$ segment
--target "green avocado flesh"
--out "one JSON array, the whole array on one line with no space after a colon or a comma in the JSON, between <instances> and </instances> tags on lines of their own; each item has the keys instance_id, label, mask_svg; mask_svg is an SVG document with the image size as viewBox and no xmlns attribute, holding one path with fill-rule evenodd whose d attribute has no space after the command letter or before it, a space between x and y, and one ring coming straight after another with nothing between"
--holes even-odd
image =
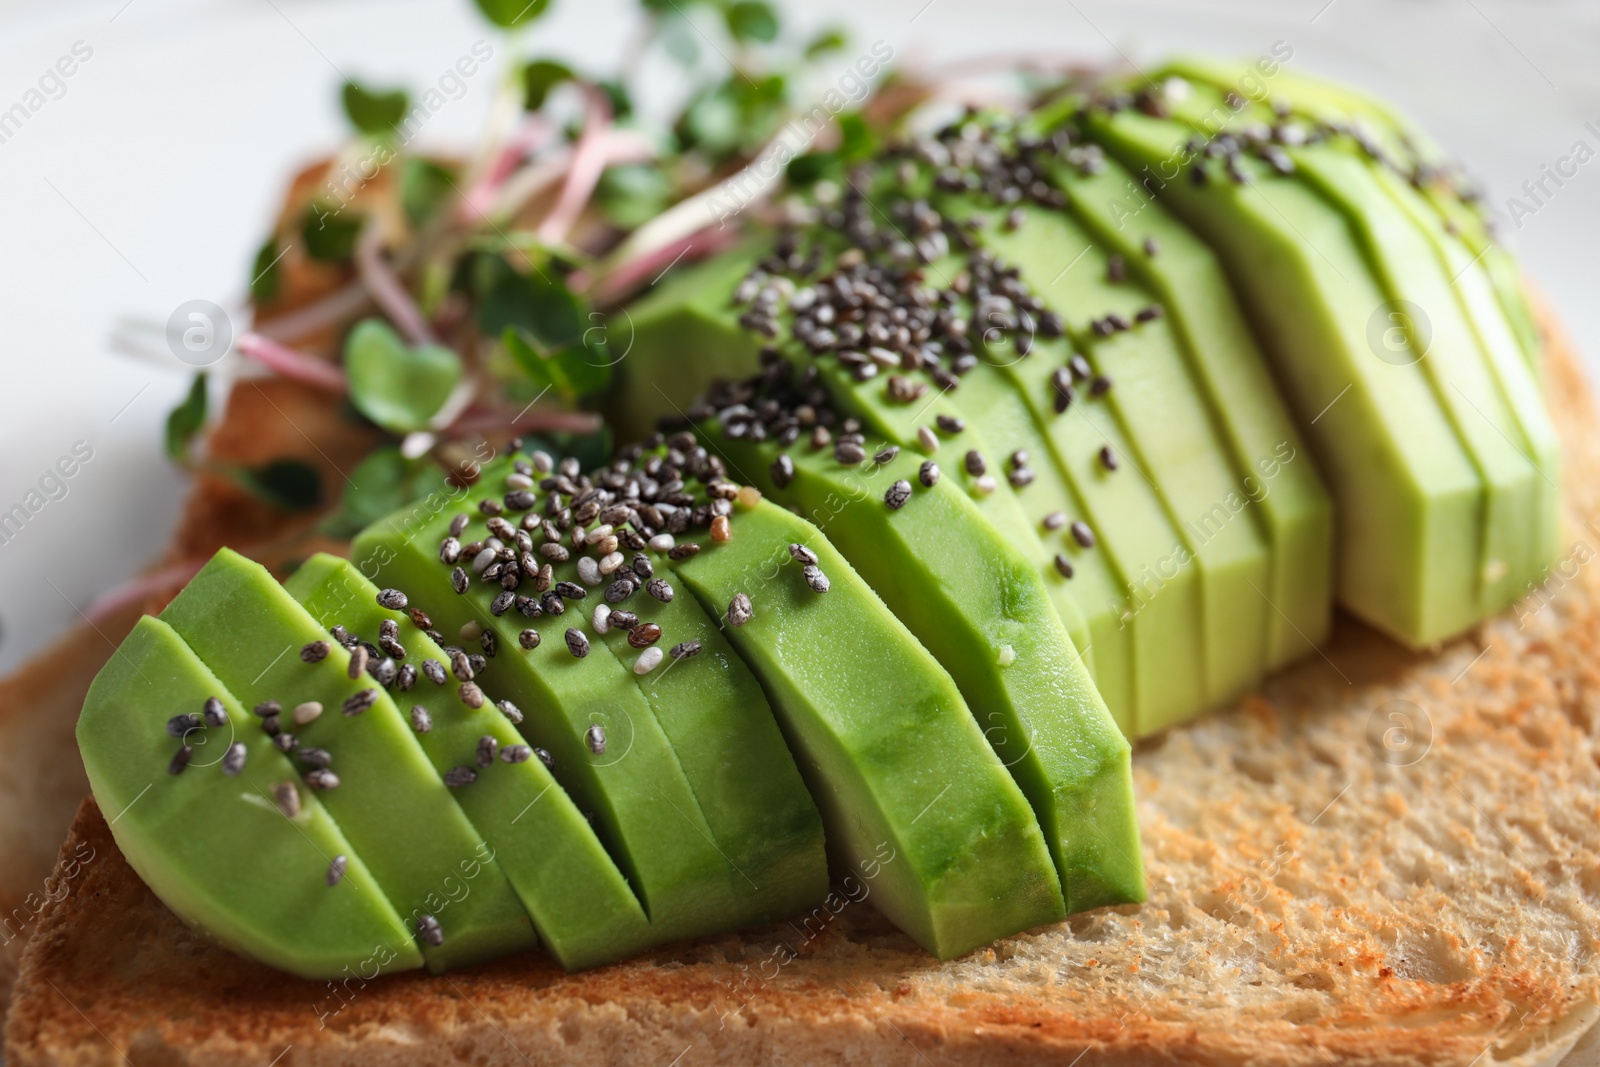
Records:
<instances>
[{"instance_id":1,"label":"green avocado flesh","mask_svg":"<svg viewBox=\"0 0 1600 1067\"><path fill-rule=\"evenodd\" d=\"M845 467L823 452L794 452L795 478L780 489L767 472L777 447L735 440L707 426L702 432L708 446L780 503L791 503L824 534L956 682L980 729L1029 799L1056 864L1068 911L1144 898L1143 872L1131 788L1131 750L1099 698L1073 646L1052 612L1037 569L992 526L950 477L916 489L901 510L891 510L882 502L885 489L899 479L917 486L923 455L906 451L887 463Z\"/></svg>"},{"instance_id":2,"label":"green avocado flesh","mask_svg":"<svg viewBox=\"0 0 1600 1067\"><path fill-rule=\"evenodd\" d=\"M144 616L93 682L77 725L77 736L88 779L122 853L172 911L234 950L304 978L374 977L378 973L420 967L423 961L411 933L357 853L313 792L300 788L300 810L291 822L278 808L273 793L281 783L299 783L299 773L255 724L249 712L166 623ZM215 696L228 715L228 724L198 728L179 742L163 726L174 714L197 713ZM223 774L220 757L235 740L248 754L237 776ZM189 765L174 776L168 766L181 743L194 749ZM329 865L339 855L349 864L341 881L328 885Z\"/></svg>"},{"instance_id":3,"label":"green avocado flesh","mask_svg":"<svg viewBox=\"0 0 1600 1067\"><path fill-rule=\"evenodd\" d=\"M643 675L629 671L654 710L687 775L716 844L733 870L735 896L742 898L743 922L766 922L814 907L829 891L821 816L807 791L758 680L728 642L717 622L686 593L664 603L647 596L634 596L625 604L642 622L661 626L663 649L679 648L684 642L699 642L700 651L680 662L667 656L659 667ZM627 632L615 627L603 639L626 668L647 654L629 645ZM677 577L658 556L655 573L677 586Z\"/></svg>"},{"instance_id":4,"label":"green avocado flesh","mask_svg":"<svg viewBox=\"0 0 1600 1067\"><path fill-rule=\"evenodd\" d=\"M512 764L493 757L486 768L475 761L482 737L492 737L502 753L524 739L492 700L476 710L462 701L455 685L437 686L424 677L407 693L394 695L400 707L425 709L430 727L416 738L439 775L463 766L475 772L477 780L454 791L454 798L488 844L527 911L545 948L565 969L576 970L618 960L650 944L652 935L640 904L584 816L538 757ZM377 603L378 588L346 559L319 553L297 569L284 586L325 628L340 625L364 640L375 641L384 620L398 622L407 663L415 667L427 659L448 664L446 653L402 612L387 610Z\"/></svg>"},{"instance_id":5,"label":"green avocado flesh","mask_svg":"<svg viewBox=\"0 0 1600 1067\"><path fill-rule=\"evenodd\" d=\"M1248 507L1256 513L1270 543L1270 577L1261 594L1273 606L1267 615L1266 669L1275 669L1313 651L1329 631L1333 575L1333 517L1331 500L1227 285L1226 277L1211 250L1158 203L1143 196L1126 171L1109 161L1099 171L1086 173L1060 163L1050 172L1081 223L1151 289L1170 320L1212 414L1216 418L1236 470L1244 472L1243 482L1200 520L1201 533Z\"/></svg>"},{"instance_id":6,"label":"green avocado flesh","mask_svg":"<svg viewBox=\"0 0 1600 1067\"><path fill-rule=\"evenodd\" d=\"M451 515L404 511L367 529L356 541L353 557L374 571L377 582L403 589L448 633L472 622L496 634L500 651L488 670L489 680L526 713L523 733L554 756L554 774L582 808L595 816L598 832L642 900L657 942L693 937L763 921L792 896L814 899L824 890L825 864L811 841L803 851L812 873L795 885L782 884L762 871L736 869L732 854L757 858L763 848L745 838L720 845L698 800L696 790L728 799L710 739L700 740L685 765L626 661L619 660L607 643L596 639L583 659L569 654L564 633L571 626L588 631L588 606L599 599L580 601L565 614L525 618L514 609L497 618L490 609L497 590L479 583L459 597L449 586L450 567L440 564L436 548L448 534ZM775 739L744 754L753 766L745 772L771 775L768 785L786 793L781 815L719 810L718 825L751 828L769 816L795 834L794 813L803 795L783 785L794 761ZM511 467L503 461L484 467L481 485L502 483ZM523 651L518 636L525 628L540 635L538 648ZM596 725L604 731L603 751L593 752L588 733ZM691 673L705 663L687 663L675 669ZM675 726L695 712L679 709ZM687 776L689 771L710 776L696 783ZM739 713L767 713L760 707Z\"/></svg>"},{"instance_id":7,"label":"green avocado flesh","mask_svg":"<svg viewBox=\"0 0 1600 1067\"><path fill-rule=\"evenodd\" d=\"M1090 118L1092 135L1135 172L1147 169L1161 201L1200 233L1226 267L1337 500L1339 596L1344 604L1364 619L1415 645L1446 637L1477 616L1477 569L1482 490L1476 471L1439 406L1424 372L1408 359L1380 358L1368 342L1375 314L1379 339L1390 324L1383 316L1386 298L1368 268L1358 237L1341 214L1297 179L1275 177L1264 167L1252 169L1253 182L1237 185L1220 172L1200 186L1179 165L1191 127L1129 110Z\"/></svg>"},{"instance_id":8,"label":"green avocado flesh","mask_svg":"<svg viewBox=\"0 0 1600 1067\"><path fill-rule=\"evenodd\" d=\"M722 613L737 593L750 596L754 616L726 634L760 678L828 826L830 844L882 912L934 954L948 959L1001 936L1060 918L1065 909L1049 850L1024 797L990 747L947 673L915 640L833 546L809 523L764 501L735 519L732 538L676 565L677 572L708 613ZM832 588L814 593L786 546L792 543L809 547Z\"/></svg>"},{"instance_id":9,"label":"green avocado flesh","mask_svg":"<svg viewBox=\"0 0 1600 1067\"><path fill-rule=\"evenodd\" d=\"M320 702L324 713L305 726L285 720L283 729L294 733L301 747L328 751L339 785L319 793L322 803L371 870L383 892L410 924L431 915L444 935L441 945L420 944L430 970L462 966L536 944L536 935L524 909L488 845L462 811L423 752L405 718L374 678L348 678L349 654L335 642L323 661L307 665L298 654L304 644L327 639L327 632L259 565L223 548L160 615L242 704L278 701L287 717L301 703ZM356 715L342 714L344 703L366 689L376 694L370 707ZM259 723L252 714L236 721L240 731L258 731Z\"/></svg>"}]
</instances>

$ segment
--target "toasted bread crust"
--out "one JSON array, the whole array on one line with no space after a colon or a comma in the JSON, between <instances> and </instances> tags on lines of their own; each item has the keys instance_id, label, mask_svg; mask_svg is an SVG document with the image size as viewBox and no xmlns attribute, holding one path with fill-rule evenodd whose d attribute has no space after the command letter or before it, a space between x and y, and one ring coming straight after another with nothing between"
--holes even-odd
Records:
<instances>
[{"instance_id":1,"label":"toasted bread crust","mask_svg":"<svg viewBox=\"0 0 1600 1067\"><path fill-rule=\"evenodd\" d=\"M1332 1058L1371 1063L1555 1062L1600 1013L1595 953L1600 925L1600 776L1594 739L1600 712L1600 541L1600 437L1572 349L1556 336L1549 371L1550 400L1565 442L1570 554L1536 596L1431 655L1410 654L1346 620L1327 649L1234 707L1140 745L1134 763L1150 890L1149 903L1083 914L945 964L932 960L858 901L810 918L676 948L571 977L535 953L441 978L402 974L335 993L233 957L185 928L127 868L92 800L83 803L64 849L54 898L34 922L5 1036L10 1064L219 1063L347 1064L656 1062L1023 1063L1322 1063Z\"/></svg>"}]
</instances>

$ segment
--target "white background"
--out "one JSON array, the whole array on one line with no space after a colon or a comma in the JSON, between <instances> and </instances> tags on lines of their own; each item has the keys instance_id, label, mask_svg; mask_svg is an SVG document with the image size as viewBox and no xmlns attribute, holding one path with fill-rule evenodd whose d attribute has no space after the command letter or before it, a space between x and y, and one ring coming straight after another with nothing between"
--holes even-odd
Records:
<instances>
[{"instance_id":1,"label":"white background","mask_svg":"<svg viewBox=\"0 0 1600 1067\"><path fill-rule=\"evenodd\" d=\"M494 42L497 68L511 52L466 1L123 0L95 3L0 0L0 111L14 103L78 40L94 55L0 152L0 511L7 510L78 440L88 441L95 457L0 553L0 671L11 667L64 628L76 609L159 554L175 522L185 485L162 458L159 427L188 383L188 369L169 357L144 361L111 351L107 338L121 317L163 323L176 305L197 297L235 307L289 170L336 145L344 124L335 103L340 72L380 84L428 85L480 37ZM1002 52L1050 52L1145 62L1178 50L1255 56L1280 39L1291 42L1296 67L1361 83L1407 108L1485 180L1497 205L1584 139L1600 150L1600 136L1583 128L1600 110L1600 5L1556 2L1303 0L1104 3L1087 0L812 0L791 10L804 28L847 20L860 47L883 38L903 61ZM1593 368L1600 351L1594 251L1600 232L1600 166L1597 159L1518 229L1505 225L1509 239L1575 330ZM523 37L527 47L568 55L589 71L608 71L635 21L625 0L554 0L553 13ZM421 140L426 148L465 148L485 119L497 72L491 71L431 120Z\"/></svg>"}]
</instances>

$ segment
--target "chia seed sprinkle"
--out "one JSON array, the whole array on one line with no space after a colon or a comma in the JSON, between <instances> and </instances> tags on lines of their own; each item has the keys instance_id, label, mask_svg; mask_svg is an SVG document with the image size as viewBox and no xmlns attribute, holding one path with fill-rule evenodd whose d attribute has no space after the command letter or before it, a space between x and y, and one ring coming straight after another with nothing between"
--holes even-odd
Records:
<instances>
[{"instance_id":1,"label":"chia seed sprinkle","mask_svg":"<svg viewBox=\"0 0 1600 1067\"><path fill-rule=\"evenodd\" d=\"M358 644L351 652L347 670L348 678L357 679L361 678L368 668L369 656L365 646Z\"/></svg>"},{"instance_id":2,"label":"chia seed sprinkle","mask_svg":"<svg viewBox=\"0 0 1600 1067\"><path fill-rule=\"evenodd\" d=\"M568 649L572 656L580 659L586 657L590 651L590 645L586 636L579 630L575 628L568 628L565 632L565 641Z\"/></svg>"},{"instance_id":3,"label":"chia seed sprinkle","mask_svg":"<svg viewBox=\"0 0 1600 1067\"><path fill-rule=\"evenodd\" d=\"M945 414L936 416L936 424L941 432L951 435L956 435L962 433L966 427L965 421L958 417Z\"/></svg>"},{"instance_id":4,"label":"chia seed sprinkle","mask_svg":"<svg viewBox=\"0 0 1600 1067\"><path fill-rule=\"evenodd\" d=\"M400 590L392 588L385 588L378 593L376 599L379 606L389 610L400 611L405 609L408 605L408 598Z\"/></svg>"},{"instance_id":5,"label":"chia seed sprinkle","mask_svg":"<svg viewBox=\"0 0 1600 1067\"><path fill-rule=\"evenodd\" d=\"M263 732L270 737L277 737L281 732L281 720L279 714L270 714L261 718L260 725Z\"/></svg>"},{"instance_id":6,"label":"chia seed sprinkle","mask_svg":"<svg viewBox=\"0 0 1600 1067\"><path fill-rule=\"evenodd\" d=\"M851 466L857 465L865 459L866 453L863 446L853 441L841 441L835 446L834 453L835 460L842 465Z\"/></svg>"},{"instance_id":7,"label":"chia seed sprinkle","mask_svg":"<svg viewBox=\"0 0 1600 1067\"><path fill-rule=\"evenodd\" d=\"M470 582L467 574L465 570L459 566L456 566L451 573L451 584L454 591L458 594L464 594L468 589Z\"/></svg>"},{"instance_id":8,"label":"chia seed sprinkle","mask_svg":"<svg viewBox=\"0 0 1600 1067\"><path fill-rule=\"evenodd\" d=\"M192 731L199 730L203 721L200 715L192 713L183 713L170 717L166 723L166 731L170 737L183 738Z\"/></svg>"},{"instance_id":9,"label":"chia seed sprinkle","mask_svg":"<svg viewBox=\"0 0 1600 1067\"><path fill-rule=\"evenodd\" d=\"M1114 451L1111 446L1105 445L1099 450L1098 458L1107 471L1115 471L1118 467L1118 460Z\"/></svg>"},{"instance_id":10,"label":"chia seed sprinkle","mask_svg":"<svg viewBox=\"0 0 1600 1067\"><path fill-rule=\"evenodd\" d=\"M299 748L299 740L295 734L284 732L273 736L273 742L280 752L287 754Z\"/></svg>"},{"instance_id":11,"label":"chia seed sprinkle","mask_svg":"<svg viewBox=\"0 0 1600 1067\"><path fill-rule=\"evenodd\" d=\"M1135 320L1140 323L1147 323L1161 318L1163 314L1163 309L1158 305L1151 304L1142 308L1135 314Z\"/></svg>"},{"instance_id":12,"label":"chia seed sprinkle","mask_svg":"<svg viewBox=\"0 0 1600 1067\"><path fill-rule=\"evenodd\" d=\"M662 635L661 627L654 623L642 623L629 630L627 639L630 646L637 649L643 649L659 641Z\"/></svg>"},{"instance_id":13,"label":"chia seed sprinkle","mask_svg":"<svg viewBox=\"0 0 1600 1067\"><path fill-rule=\"evenodd\" d=\"M900 450L898 446L890 445L881 450L874 455L874 463L879 466L883 466L894 460L898 455Z\"/></svg>"},{"instance_id":14,"label":"chia seed sprinkle","mask_svg":"<svg viewBox=\"0 0 1600 1067\"><path fill-rule=\"evenodd\" d=\"M940 441L932 429L924 425L918 428L917 435L920 448L925 453L934 453L940 448Z\"/></svg>"},{"instance_id":15,"label":"chia seed sprinkle","mask_svg":"<svg viewBox=\"0 0 1600 1067\"><path fill-rule=\"evenodd\" d=\"M515 765L525 762L533 756L533 751L531 747L525 744L513 744L502 747L499 754L501 760L506 763Z\"/></svg>"},{"instance_id":16,"label":"chia seed sprinkle","mask_svg":"<svg viewBox=\"0 0 1600 1067\"><path fill-rule=\"evenodd\" d=\"M492 765L499 752L499 742L493 735L483 735L478 740L475 759L479 768L486 768Z\"/></svg>"},{"instance_id":17,"label":"chia seed sprinkle","mask_svg":"<svg viewBox=\"0 0 1600 1067\"><path fill-rule=\"evenodd\" d=\"M654 598L663 603L670 603L674 597L673 587L666 580L659 578L652 578L645 586L647 592Z\"/></svg>"},{"instance_id":18,"label":"chia seed sprinkle","mask_svg":"<svg viewBox=\"0 0 1600 1067\"><path fill-rule=\"evenodd\" d=\"M751 620L753 616L753 605L751 600L745 593L741 592L735 594L730 602L726 615L729 625L736 628L741 627Z\"/></svg>"},{"instance_id":19,"label":"chia seed sprinkle","mask_svg":"<svg viewBox=\"0 0 1600 1067\"><path fill-rule=\"evenodd\" d=\"M610 631L610 617L612 610L609 605L603 603L596 606L591 617L591 626L597 634L604 635Z\"/></svg>"},{"instance_id":20,"label":"chia seed sprinkle","mask_svg":"<svg viewBox=\"0 0 1600 1067\"><path fill-rule=\"evenodd\" d=\"M179 774L188 766L193 754L193 747L185 744L178 747L168 764L168 774L173 775Z\"/></svg>"},{"instance_id":21,"label":"chia seed sprinkle","mask_svg":"<svg viewBox=\"0 0 1600 1067\"><path fill-rule=\"evenodd\" d=\"M804 565L814 565L818 563L818 557L812 550L805 546L797 543L791 543L788 547L789 554L795 561Z\"/></svg>"},{"instance_id":22,"label":"chia seed sprinkle","mask_svg":"<svg viewBox=\"0 0 1600 1067\"><path fill-rule=\"evenodd\" d=\"M728 519L725 515L720 515L713 519L710 525L710 532L713 542L724 543L732 539L731 526Z\"/></svg>"},{"instance_id":23,"label":"chia seed sprinkle","mask_svg":"<svg viewBox=\"0 0 1600 1067\"><path fill-rule=\"evenodd\" d=\"M983 476L987 470L987 464L981 453L977 450L969 450L965 455L964 460L965 468L968 474L975 477Z\"/></svg>"},{"instance_id":24,"label":"chia seed sprinkle","mask_svg":"<svg viewBox=\"0 0 1600 1067\"><path fill-rule=\"evenodd\" d=\"M213 696L207 698L204 703L200 717L207 726L218 727L227 725L230 720L224 707L219 698Z\"/></svg>"},{"instance_id":25,"label":"chia seed sprinkle","mask_svg":"<svg viewBox=\"0 0 1600 1067\"><path fill-rule=\"evenodd\" d=\"M674 646L668 653L673 660L679 660L694 657L702 651L703 646L701 641L697 639L690 639Z\"/></svg>"},{"instance_id":26,"label":"chia seed sprinkle","mask_svg":"<svg viewBox=\"0 0 1600 1067\"><path fill-rule=\"evenodd\" d=\"M299 815L301 810L301 801L298 789L294 783L286 781L278 783L274 788L274 800L279 810L286 818L293 819Z\"/></svg>"},{"instance_id":27,"label":"chia seed sprinkle","mask_svg":"<svg viewBox=\"0 0 1600 1067\"><path fill-rule=\"evenodd\" d=\"M1159 254L1160 247L1158 241L1153 237L1146 237L1143 242L1142 247L1145 254L1150 257L1154 257Z\"/></svg>"},{"instance_id":28,"label":"chia seed sprinkle","mask_svg":"<svg viewBox=\"0 0 1600 1067\"><path fill-rule=\"evenodd\" d=\"M340 778L333 771L323 768L315 768L303 774L302 779L309 788L319 791L325 791L338 788L340 784Z\"/></svg>"},{"instance_id":29,"label":"chia seed sprinkle","mask_svg":"<svg viewBox=\"0 0 1600 1067\"><path fill-rule=\"evenodd\" d=\"M446 684L447 676L443 664L432 658L427 658L422 665L422 672L433 684L441 686Z\"/></svg>"},{"instance_id":30,"label":"chia seed sprinkle","mask_svg":"<svg viewBox=\"0 0 1600 1067\"><path fill-rule=\"evenodd\" d=\"M1093 533L1086 523L1079 521L1074 521L1070 528L1071 535L1080 546L1086 549L1094 547L1096 542Z\"/></svg>"},{"instance_id":31,"label":"chia seed sprinkle","mask_svg":"<svg viewBox=\"0 0 1600 1067\"><path fill-rule=\"evenodd\" d=\"M495 705L505 718L514 725L521 725L525 717L518 706L509 700L501 700Z\"/></svg>"},{"instance_id":32,"label":"chia seed sprinkle","mask_svg":"<svg viewBox=\"0 0 1600 1067\"><path fill-rule=\"evenodd\" d=\"M307 701L296 706L292 713L292 720L296 725L305 726L316 720L323 713L323 705L316 701Z\"/></svg>"},{"instance_id":33,"label":"chia seed sprinkle","mask_svg":"<svg viewBox=\"0 0 1600 1067\"><path fill-rule=\"evenodd\" d=\"M310 746L298 749L297 756L301 763L309 767L317 769L324 769L330 766L332 761L332 754L325 749Z\"/></svg>"},{"instance_id":34,"label":"chia seed sprinkle","mask_svg":"<svg viewBox=\"0 0 1600 1067\"><path fill-rule=\"evenodd\" d=\"M1020 490L1033 482L1036 476L1034 470L1028 467L1018 467L1008 474L1008 481L1013 488Z\"/></svg>"},{"instance_id":35,"label":"chia seed sprinkle","mask_svg":"<svg viewBox=\"0 0 1600 1067\"><path fill-rule=\"evenodd\" d=\"M1054 558L1054 564L1059 573L1066 578L1072 578L1074 574L1074 569L1072 564L1068 558L1063 554L1057 554Z\"/></svg>"},{"instance_id":36,"label":"chia seed sprinkle","mask_svg":"<svg viewBox=\"0 0 1600 1067\"><path fill-rule=\"evenodd\" d=\"M443 781L446 786L452 788L460 788L474 783L477 778L477 773L473 768L463 765L458 765L445 772L443 776Z\"/></svg>"},{"instance_id":37,"label":"chia seed sprinkle","mask_svg":"<svg viewBox=\"0 0 1600 1067\"><path fill-rule=\"evenodd\" d=\"M302 661L309 664L319 662L326 658L330 650L329 642L322 640L318 640L306 644L301 648L299 654Z\"/></svg>"},{"instance_id":38,"label":"chia seed sprinkle","mask_svg":"<svg viewBox=\"0 0 1600 1067\"><path fill-rule=\"evenodd\" d=\"M606 732L600 724L593 724L586 732L585 738L587 746L594 755L602 755L606 749Z\"/></svg>"},{"instance_id":39,"label":"chia seed sprinkle","mask_svg":"<svg viewBox=\"0 0 1600 1067\"><path fill-rule=\"evenodd\" d=\"M345 700L341 706L342 714L346 716L353 716L361 714L372 707L378 698L378 690L370 688L359 691Z\"/></svg>"},{"instance_id":40,"label":"chia seed sprinkle","mask_svg":"<svg viewBox=\"0 0 1600 1067\"><path fill-rule=\"evenodd\" d=\"M804 579L813 592L820 594L828 592L831 584L826 576L816 564L809 564L804 567L802 572Z\"/></svg>"},{"instance_id":41,"label":"chia seed sprinkle","mask_svg":"<svg viewBox=\"0 0 1600 1067\"><path fill-rule=\"evenodd\" d=\"M473 682L462 682L458 688L458 696L462 703L475 710L481 708L486 702L486 698L479 686Z\"/></svg>"},{"instance_id":42,"label":"chia seed sprinkle","mask_svg":"<svg viewBox=\"0 0 1600 1067\"><path fill-rule=\"evenodd\" d=\"M281 704L275 700L268 700L259 703L254 706L251 712L256 716L261 718L274 717L282 713Z\"/></svg>"},{"instance_id":43,"label":"chia seed sprinkle","mask_svg":"<svg viewBox=\"0 0 1600 1067\"><path fill-rule=\"evenodd\" d=\"M449 527L449 534L453 537L458 537L466 528L470 523L470 516L463 513L459 513L452 518Z\"/></svg>"},{"instance_id":44,"label":"chia seed sprinkle","mask_svg":"<svg viewBox=\"0 0 1600 1067\"><path fill-rule=\"evenodd\" d=\"M243 743L235 741L227 747L221 763L221 767L224 774L231 777L236 776L241 773L245 765L247 757L247 749Z\"/></svg>"},{"instance_id":45,"label":"chia seed sprinkle","mask_svg":"<svg viewBox=\"0 0 1600 1067\"><path fill-rule=\"evenodd\" d=\"M630 631L639 624L638 616L630 611L617 609L613 611L609 618L612 629L619 629L625 631Z\"/></svg>"},{"instance_id":46,"label":"chia seed sprinkle","mask_svg":"<svg viewBox=\"0 0 1600 1067\"><path fill-rule=\"evenodd\" d=\"M931 488L938 483L940 476L940 469L937 463L930 459L922 463L919 469L919 480L923 486Z\"/></svg>"},{"instance_id":47,"label":"chia seed sprinkle","mask_svg":"<svg viewBox=\"0 0 1600 1067\"><path fill-rule=\"evenodd\" d=\"M519 637L519 644L525 650L531 651L539 646L541 639L539 632L531 628L520 630Z\"/></svg>"},{"instance_id":48,"label":"chia seed sprinkle","mask_svg":"<svg viewBox=\"0 0 1600 1067\"><path fill-rule=\"evenodd\" d=\"M459 649L450 650L451 671L458 681L466 682L472 680L475 676L469 658L465 652Z\"/></svg>"},{"instance_id":49,"label":"chia seed sprinkle","mask_svg":"<svg viewBox=\"0 0 1600 1067\"><path fill-rule=\"evenodd\" d=\"M1112 381L1108 376L1102 375L1098 375L1093 378L1090 384L1090 395L1094 397L1100 397L1105 395L1112 387Z\"/></svg>"},{"instance_id":50,"label":"chia seed sprinkle","mask_svg":"<svg viewBox=\"0 0 1600 1067\"><path fill-rule=\"evenodd\" d=\"M1067 516L1062 512L1056 511L1047 514L1042 521L1043 528L1047 531L1054 531L1063 527L1067 522Z\"/></svg>"},{"instance_id":51,"label":"chia seed sprinkle","mask_svg":"<svg viewBox=\"0 0 1600 1067\"><path fill-rule=\"evenodd\" d=\"M912 491L911 483L902 479L893 483L886 492L884 498L886 505L892 510L900 510L910 498Z\"/></svg>"},{"instance_id":52,"label":"chia seed sprinkle","mask_svg":"<svg viewBox=\"0 0 1600 1067\"><path fill-rule=\"evenodd\" d=\"M674 561L680 561L691 558L700 552L701 545L694 543L684 543L676 545L668 551L668 558Z\"/></svg>"},{"instance_id":53,"label":"chia seed sprinkle","mask_svg":"<svg viewBox=\"0 0 1600 1067\"><path fill-rule=\"evenodd\" d=\"M643 650L637 658L632 668L634 673L641 676L647 674L656 668L664 660L664 654L659 646L652 646Z\"/></svg>"},{"instance_id":54,"label":"chia seed sprinkle","mask_svg":"<svg viewBox=\"0 0 1600 1067\"><path fill-rule=\"evenodd\" d=\"M551 753L546 749L539 747L534 747L534 755L544 764L547 769L553 769L554 765L554 759Z\"/></svg>"},{"instance_id":55,"label":"chia seed sprinkle","mask_svg":"<svg viewBox=\"0 0 1600 1067\"><path fill-rule=\"evenodd\" d=\"M983 474L976 478L974 482L974 488L981 494L986 496L991 494L997 489L998 484L993 476L988 474Z\"/></svg>"},{"instance_id":56,"label":"chia seed sprinkle","mask_svg":"<svg viewBox=\"0 0 1600 1067\"><path fill-rule=\"evenodd\" d=\"M432 720L431 715L423 705L417 704L411 707L409 715L411 725L416 734L428 733L432 728Z\"/></svg>"}]
</instances>

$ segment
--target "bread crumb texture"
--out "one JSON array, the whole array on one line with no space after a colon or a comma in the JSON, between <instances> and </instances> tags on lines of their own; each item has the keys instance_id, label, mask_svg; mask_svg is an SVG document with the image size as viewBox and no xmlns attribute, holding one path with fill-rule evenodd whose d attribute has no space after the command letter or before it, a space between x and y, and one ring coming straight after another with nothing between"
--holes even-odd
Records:
<instances>
[{"instance_id":1,"label":"bread crumb texture","mask_svg":"<svg viewBox=\"0 0 1600 1067\"><path fill-rule=\"evenodd\" d=\"M1239 705L1141 744L1134 759L1150 901L1076 916L944 964L931 959L871 911L871 883L848 883L812 915L569 977L535 953L458 973L315 984L291 979L215 948L168 913L126 866L93 802L84 802L61 856L72 867L68 890L45 908L24 956L5 1038L11 1067L53 1064L435 1064L676 1063L999 1064L1062 1063L1496 1064L1556 1062L1594 1021L1600 986L1595 964L1600 895L1600 782L1595 741L1600 708L1600 435L1571 349L1556 339L1547 381L1566 446L1567 556L1521 606L1427 656L1408 653L1344 619L1332 644Z\"/></svg>"}]
</instances>

